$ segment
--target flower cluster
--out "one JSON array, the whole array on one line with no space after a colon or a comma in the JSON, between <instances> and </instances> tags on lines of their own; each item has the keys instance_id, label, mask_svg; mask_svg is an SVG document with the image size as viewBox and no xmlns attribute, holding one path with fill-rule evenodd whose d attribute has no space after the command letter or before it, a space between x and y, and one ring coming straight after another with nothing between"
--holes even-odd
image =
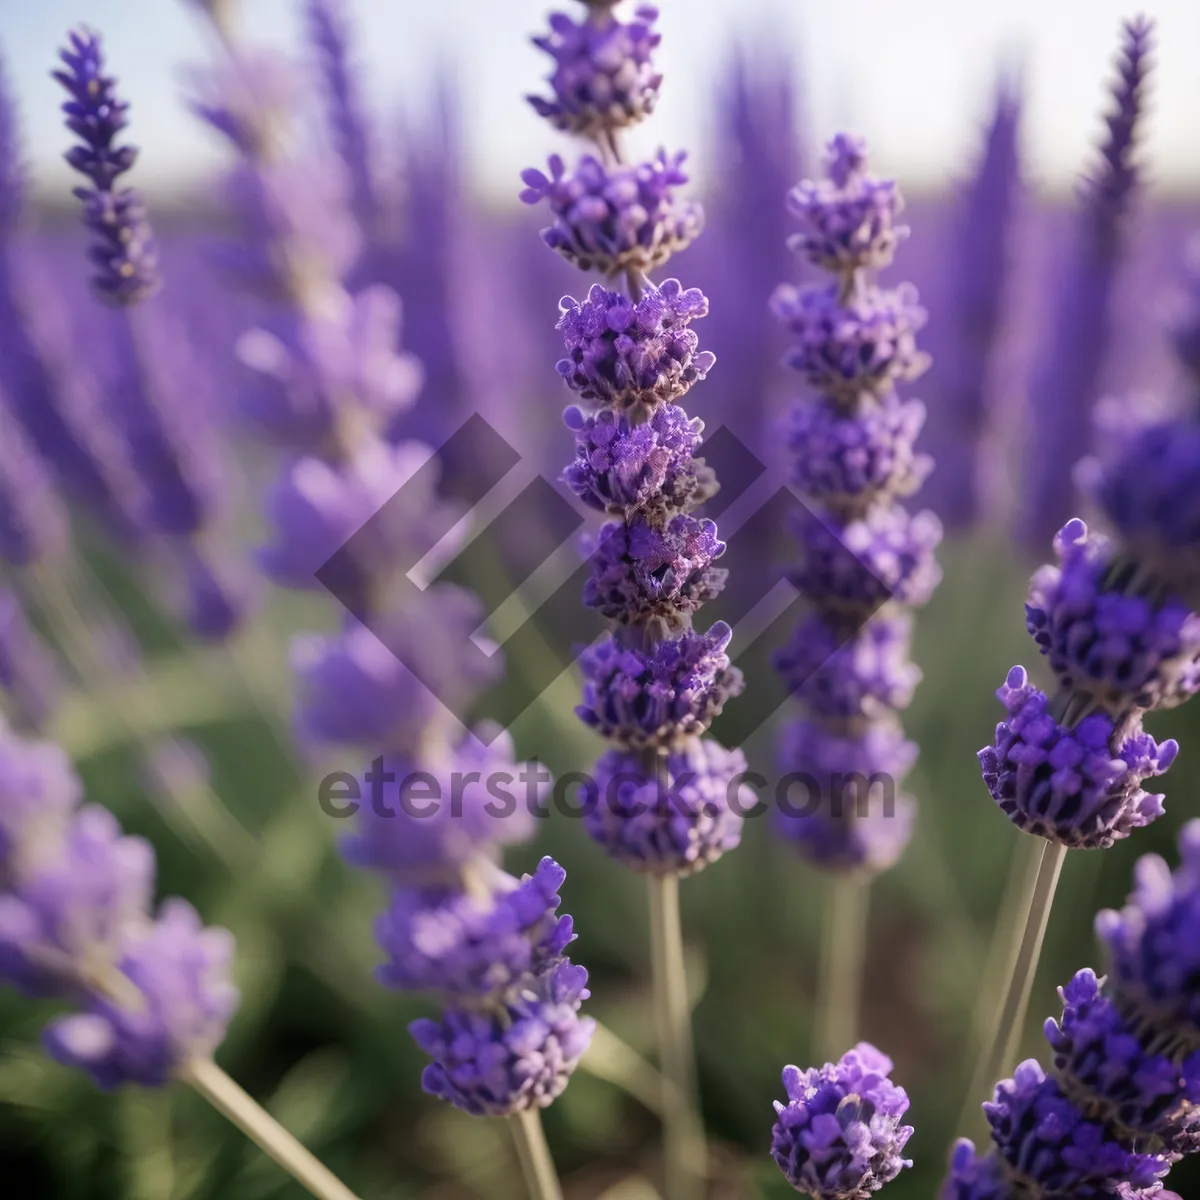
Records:
<instances>
[{"instance_id":1,"label":"flower cluster","mask_svg":"<svg viewBox=\"0 0 1200 1200\"><path fill-rule=\"evenodd\" d=\"M1049 1073L1034 1059L1020 1064L1013 1078L998 1083L993 1101L983 1106L992 1132L993 1150L982 1156L968 1140L957 1144L942 1200L1013 1200L1028 1196L1083 1200L1112 1196L1169 1199L1160 1181L1180 1158L1200 1151L1200 956L1196 931L1200 916L1200 821L1192 821L1180 834L1181 867L1173 874L1161 858L1147 855L1137 866L1135 890L1125 910L1101 912L1096 919L1096 931L1108 954L1109 974L1106 980L1085 968L1060 990L1063 1017L1046 1021L1045 1032L1053 1055Z\"/></svg>"},{"instance_id":2,"label":"flower cluster","mask_svg":"<svg viewBox=\"0 0 1200 1200\"><path fill-rule=\"evenodd\" d=\"M221 1040L239 998L228 977L234 943L226 930L203 927L194 909L182 899L168 899L153 913L154 855L148 842L124 835L110 812L95 805L82 805L82 786L65 754L54 743L27 741L0 727L0 981L29 995L66 1000L77 1010L53 1020L43 1035L48 1052L60 1062L82 1068L105 1090L127 1083L161 1087L193 1059L210 1055Z\"/></svg>"},{"instance_id":3,"label":"flower cluster","mask_svg":"<svg viewBox=\"0 0 1200 1200\"><path fill-rule=\"evenodd\" d=\"M868 796L847 806L841 781L846 770L900 778L916 756L891 714L908 704L921 673L907 658L911 622L900 607L926 604L941 577L934 555L943 531L931 511L910 515L898 501L919 489L933 463L913 446L926 417L922 403L898 397L895 385L921 376L930 361L915 342L926 317L910 284L887 290L870 281L870 271L888 265L908 230L896 222L904 204L896 184L869 175L864 143L843 133L832 140L827 151L827 178L795 187L788 206L803 228L788 243L803 259L834 276L829 284L778 287L770 308L795 340L785 359L814 394L793 406L786 429L794 485L814 507L798 513L791 530L801 545L801 561L788 575L813 609L774 661L790 693L803 703L808 716L782 739L783 769L814 774L822 788L818 804L805 815L780 814L782 833L811 861L840 870L881 870L895 861L907 842L913 809L911 798L890 796L885 808Z\"/></svg>"},{"instance_id":4,"label":"flower cluster","mask_svg":"<svg viewBox=\"0 0 1200 1200\"><path fill-rule=\"evenodd\" d=\"M782 1079L789 1103L774 1102L777 1116L772 1135L771 1154L789 1183L797 1191L816 1200L866 1200L913 1163L901 1155L914 1129L900 1123L910 1104L906 1092L890 1080L893 1062L868 1043L861 1043L836 1062L802 1072L796 1066L785 1066Z\"/></svg>"},{"instance_id":5,"label":"flower cluster","mask_svg":"<svg viewBox=\"0 0 1200 1200\"><path fill-rule=\"evenodd\" d=\"M553 102L531 97L532 106L556 127L594 138L601 156L584 155L572 171L555 155L548 176L533 169L523 173L525 203L547 202L555 220L543 240L579 268L626 279L626 292L594 284L584 300L563 299L559 324L566 350L557 371L584 404L566 409L565 422L575 436L576 456L561 477L576 495L611 518L588 543L590 572L582 600L616 626L605 639L583 651L581 720L617 745L598 764L600 791L586 827L608 854L637 871L666 876L695 872L738 844L742 820L726 794L745 764L741 753L703 739L708 726L743 685L726 652L731 633L720 621L704 634L691 626L698 609L724 589L727 571L715 564L726 549L714 522L693 515L718 487L712 472L696 454L704 427L678 404L713 368L715 356L701 349L691 323L709 312L706 296L671 279L656 285L645 277L701 232L700 207L675 200L674 189L687 182L681 153L631 165L621 162L618 132L651 112L661 81L651 62L653 9L640 9L633 23L621 23L608 4L591 4L582 23L555 15L551 35L534 41L556 59Z\"/></svg>"}]
</instances>

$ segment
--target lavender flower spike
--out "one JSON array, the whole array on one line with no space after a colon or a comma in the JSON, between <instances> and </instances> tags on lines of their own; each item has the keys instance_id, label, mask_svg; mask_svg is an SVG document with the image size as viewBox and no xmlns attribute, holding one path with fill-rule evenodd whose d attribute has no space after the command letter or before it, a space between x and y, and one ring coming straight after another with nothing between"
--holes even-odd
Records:
<instances>
[{"instance_id":1,"label":"lavender flower spike","mask_svg":"<svg viewBox=\"0 0 1200 1200\"><path fill-rule=\"evenodd\" d=\"M1150 71L1153 24L1140 17L1123 25L1121 54L1112 95L1114 110L1108 117L1099 167L1084 182L1080 209L1069 259L1059 274L1061 285L1028 396L1031 457L1019 515L1019 533L1028 545L1039 549L1071 514L1074 493L1070 472L1062 468L1079 460L1088 449L1089 412L1096 399L1104 361L1101 349L1110 343L1111 293L1125 244L1125 227L1138 176L1134 156L1146 100L1146 81Z\"/></svg>"},{"instance_id":2,"label":"lavender flower spike","mask_svg":"<svg viewBox=\"0 0 1200 1200\"><path fill-rule=\"evenodd\" d=\"M81 30L69 34L70 48L59 54L67 69L55 71L54 76L72 96L63 106L69 128L81 139L82 145L72 148L65 157L72 167L87 177L92 186L79 188L74 192L84 203L84 223L97 239L90 256L98 269L92 283L98 297L118 307L138 302L154 292L160 283L155 242L140 194L129 188L115 188L116 180L133 166L138 153L132 146L118 146L114 142L127 123L124 115L129 105L116 98L114 78L103 73L100 39L96 34Z\"/></svg>"},{"instance_id":3,"label":"lavender flower spike","mask_svg":"<svg viewBox=\"0 0 1200 1200\"><path fill-rule=\"evenodd\" d=\"M776 1119L770 1153L795 1191L817 1200L867 1200L913 1163L901 1154L914 1129L900 1123L910 1104L906 1092L890 1080L893 1062L868 1043L860 1043L837 1062L804 1072L790 1065L782 1072L789 1103L775 1102Z\"/></svg>"}]
</instances>

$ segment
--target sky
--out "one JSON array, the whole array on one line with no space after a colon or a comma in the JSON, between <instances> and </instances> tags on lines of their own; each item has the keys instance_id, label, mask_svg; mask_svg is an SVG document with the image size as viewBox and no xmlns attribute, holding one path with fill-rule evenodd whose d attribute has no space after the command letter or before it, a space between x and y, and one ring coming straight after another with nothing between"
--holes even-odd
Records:
<instances>
[{"instance_id":1,"label":"sky","mask_svg":"<svg viewBox=\"0 0 1200 1200\"><path fill-rule=\"evenodd\" d=\"M664 86L652 133L655 144L694 148L693 167L701 175L716 168L701 156L714 82L733 44L770 45L791 55L808 128L822 141L843 127L868 137L876 169L899 177L909 190L938 188L969 172L1000 61L1021 62L1029 95L1023 147L1029 178L1046 191L1064 191L1093 158L1122 18L1138 11L1120 0L1007 0L993 4L942 0L660 0ZM497 199L515 195L520 168L544 160L554 137L520 99L538 87L545 61L526 38L544 26L546 0L345 0L354 21L365 92L383 143L400 144L403 114L421 111L439 69L449 66L459 91L472 184ZM66 193L71 177L60 156L70 142L59 121L60 91L47 75L68 27L83 21L105 35L109 62L132 106L132 137L143 149L135 181L148 190L195 188L222 160L222 151L181 105L181 68L209 54L202 24L187 0L0 0L0 48L18 98L35 179L44 194ZM1200 195L1200 4L1195 0L1158 0L1145 10L1158 21L1156 68L1144 157L1149 181L1161 193ZM240 0L240 25L246 38L305 55L301 0Z\"/></svg>"}]
</instances>

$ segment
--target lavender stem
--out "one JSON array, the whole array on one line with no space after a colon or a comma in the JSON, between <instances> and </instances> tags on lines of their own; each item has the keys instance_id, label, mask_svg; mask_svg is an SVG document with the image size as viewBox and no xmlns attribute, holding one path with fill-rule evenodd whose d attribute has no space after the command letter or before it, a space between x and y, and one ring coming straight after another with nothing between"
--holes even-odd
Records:
<instances>
[{"instance_id":1,"label":"lavender stem","mask_svg":"<svg viewBox=\"0 0 1200 1200\"><path fill-rule=\"evenodd\" d=\"M526 1108L512 1115L508 1120L531 1200L562 1200L562 1192L545 1137L538 1110Z\"/></svg>"},{"instance_id":2,"label":"lavender stem","mask_svg":"<svg viewBox=\"0 0 1200 1200\"><path fill-rule=\"evenodd\" d=\"M674 874L648 876L653 995L662 1073L667 1086L663 1095L666 1200L695 1200L703 1194L703 1180L707 1169L703 1128L697 1111L695 1072L690 1006L688 998L679 902L679 878Z\"/></svg>"},{"instance_id":3,"label":"lavender stem","mask_svg":"<svg viewBox=\"0 0 1200 1200\"><path fill-rule=\"evenodd\" d=\"M1040 845L1034 856L1037 867L1034 884L1027 901L1016 910L1011 928L1012 943L1016 948L1004 998L998 1008L985 1051L980 1058L965 1105L965 1128L973 1121L977 1126L981 1118L973 1106L988 1081L1001 1078L1011 1064L1019 1046L1046 931L1067 849L1064 844L1047 842L1039 838Z\"/></svg>"},{"instance_id":4,"label":"lavender stem","mask_svg":"<svg viewBox=\"0 0 1200 1200\"><path fill-rule=\"evenodd\" d=\"M836 1062L849 1046L855 1044L858 1030L870 895L870 880L852 873L833 878L826 910L821 974L814 1048L817 1061Z\"/></svg>"},{"instance_id":5,"label":"lavender stem","mask_svg":"<svg viewBox=\"0 0 1200 1200\"><path fill-rule=\"evenodd\" d=\"M319 1200L358 1200L357 1196L281 1125L211 1059L199 1058L190 1061L180 1072L180 1077L244 1133L265 1153Z\"/></svg>"}]
</instances>

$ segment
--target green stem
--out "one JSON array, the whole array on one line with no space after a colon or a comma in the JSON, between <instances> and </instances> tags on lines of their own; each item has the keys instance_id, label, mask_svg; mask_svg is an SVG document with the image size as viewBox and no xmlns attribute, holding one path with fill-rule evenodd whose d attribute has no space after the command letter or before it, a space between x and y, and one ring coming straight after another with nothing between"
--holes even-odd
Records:
<instances>
[{"instance_id":1,"label":"green stem","mask_svg":"<svg viewBox=\"0 0 1200 1200\"><path fill-rule=\"evenodd\" d=\"M318 1200L358 1200L357 1196L230 1077L209 1058L191 1060L180 1072L180 1078L224 1115L261 1149Z\"/></svg>"},{"instance_id":2,"label":"green stem","mask_svg":"<svg viewBox=\"0 0 1200 1200\"><path fill-rule=\"evenodd\" d=\"M1019 1047L1055 894L1066 855L1066 847L1039 838L1027 872L1014 873L1012 883L1020 882L1021 902L1016 904L1007 933L1009 949L1004 961L1010 967L1002 1000L996 1007L980 1051L960 1121L960 1131L968 1135L983 1132L982 1117L977 1107L987 1089L1011 1067Z\"/></svg>"},{"instance_id":3,"label":"green stem","mask_svg":"<svg viewBox=\"0 0 1200 1200\"><path fill-rule=\"evenodd\" d=\"M648 876L653 992L662 1073L669 1086L664 1088L663 1100L666 1200L698 1200L703 1194L706 1159L704 1132L697 1108L695 1064L683 950L678 875Z\"/></svg>"},{"instance_id":4,"label":"green stem","mask_svg":"<svg viewBox=\"0 0 1200 1200\"><path fill-rule=\"evenodd\" d=\"M870 891L870 884L866 878L854 874L838 877L833 883L825 916L817 1026L814 1049L817 1062L835 1062L856 1043L859 1024L863 968L865 960Z\"/></svg>"},{"instance_id":5,"label":"green stem","mask_svg":"<svg viewBox=\"0 0 1200 1200\"><path fill-rule=\"evenodd\" d=\"M520 1110L509 1118L509 1123L527 1187L531 1200L562 1200L562 1193L557 1174L544 1134L538 1108Z\"/></svg>"}]
</instances>

